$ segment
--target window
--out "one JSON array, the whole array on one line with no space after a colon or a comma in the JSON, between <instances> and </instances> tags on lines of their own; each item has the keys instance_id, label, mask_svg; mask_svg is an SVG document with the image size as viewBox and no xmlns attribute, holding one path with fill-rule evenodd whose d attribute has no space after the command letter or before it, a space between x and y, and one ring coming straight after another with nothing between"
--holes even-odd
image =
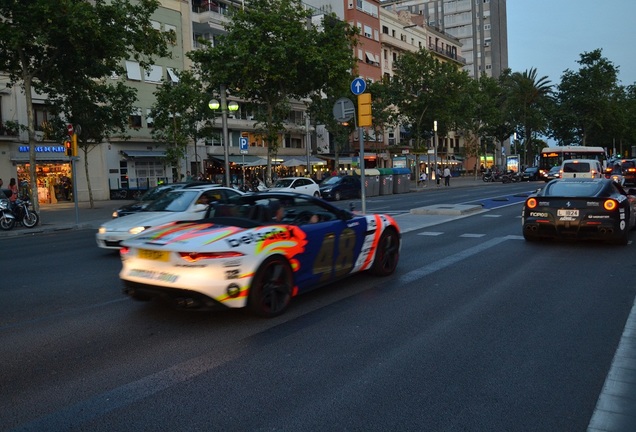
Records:
<instances>
[{"instance_id":1,"label":"window","mask_svg":"<svg viewBox=\"0 0 636 432\"><path fill-rule=\"evenodd\" d=\"M163 75L163 68L162 66L152 65L145 71L145 81L148 82L155 83L159 83L162 81Z\"/></svg>"},{"instance_id":2,"label":"window","mask_svg":"<svg viewBox=\"0 0 636 432\"><path fill-rule=\"evenodd\" d=\"M153 128L154 126L154 118L153 120L151 109L147 109L146 112L146 124L148 128Z\"/></svg>"},{"instance_id":3,"label":"window","mask_svg":"<svg viewBox=\"0 0 636 432\"><path fill-rule=\"evenodd\" d=\"M373 31L371 27L367 25L364 25L364 36L368 38L372 38L372 35Z\"/></svg>"},{"instance_id":4,"label":"window","mask_svg":"<svg viewBox=\"0 0 636 432\"><path fill-rule=\"evenodd\" d=\"M127 60L125 63L126 65L127 76L129 80L141 81L141 70L140 66L138 62L130 61Z\"/></svg>"},{"instance_id":5,"label":"window","mask_svg":"<svg viewBox=\"0 0 636 432\"><path fill-rule=\"evenodd\" d=\"M154 30L159 30L161 29L161 25L158 21L150 20L151 25Z\"/></svg>"},{"instance_id":6,"label":"window","mask_svg":"<svg viewBox=\"0 0 636 432\"><path fill-rule=\"evenodd\" d=\"M177 83L179 82L179 78L177 74L173 68L166 68L169 80L173 83Z\"/></svg>"},{"instance_id":7,"label":"window","mask_svg":"<svg viewBox=\"0 0 636 432\"><path fill-rule=\"evenodd\" d=\"M129 118L129 127L132 128L141 128L142 126L141 109L139 108L133 108L133 110L130 115Z\"/></svg>"}]
</instances>

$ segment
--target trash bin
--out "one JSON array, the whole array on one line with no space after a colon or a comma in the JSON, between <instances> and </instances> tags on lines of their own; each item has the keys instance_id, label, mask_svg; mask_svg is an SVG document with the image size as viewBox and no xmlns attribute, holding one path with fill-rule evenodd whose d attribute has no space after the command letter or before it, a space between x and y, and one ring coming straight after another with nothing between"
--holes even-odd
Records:
<instances>
[{"instance_id":1,"label":"trash bin","mask_svg":"<svg viewBox=\"0 0 636 432\"><path fill-rule=\"evenodd\" d=\"M393 194L393 168L379 168L378 171L380 172L379 185L379 195L388 195Z\"/></svg>"},{"instance_id":2,"label":"trash bin","mask_svg":"<svg viewBox=\"0 0 636 432\"><path fill-rule=\"evenodd\" d=\"M408 168L392 168L393 174L393 194L408 193L410 190L410 177L411 173Z\"/></svg>"},{"instance_id":3,"label":"trash bin","mask_svg":"<svg viewBox=\"0 0 636 432\"><path fill-rule=\"evenodd\" d=\"M379 195L380 187L380 171L376 169L365 169L365 186L365 197L377 196ZM361 173L360 169L356 169L355 174L360 175Z\"/></svg>"}]
</instances>

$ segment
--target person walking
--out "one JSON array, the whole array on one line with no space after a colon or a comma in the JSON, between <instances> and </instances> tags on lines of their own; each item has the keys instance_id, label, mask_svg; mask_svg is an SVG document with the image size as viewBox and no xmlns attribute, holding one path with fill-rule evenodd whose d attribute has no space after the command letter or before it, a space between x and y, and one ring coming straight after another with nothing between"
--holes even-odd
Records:
<instances>
[{"instance_id":1,"label":"person walking","mask_svg":"<svg viewBox=\"0 0 636 432\"><path fill-rule=\"evenodd\" d=\"M443 174L445 183L445 186L450 186L450 182L451 172L449 168L450 167L445 167L444 170Z\"/></svg>"},{"instance_id":2,"label":"person walking","mask_svg":"<svg viewBox=\"0 0 636 432\"><path fill-rule=\"evenodd\" d=\"M442 173L439 167L437 167L436 170L436 179L437 187L440 187L441 177L442 177Z\"/></svg>"}]
</instances>

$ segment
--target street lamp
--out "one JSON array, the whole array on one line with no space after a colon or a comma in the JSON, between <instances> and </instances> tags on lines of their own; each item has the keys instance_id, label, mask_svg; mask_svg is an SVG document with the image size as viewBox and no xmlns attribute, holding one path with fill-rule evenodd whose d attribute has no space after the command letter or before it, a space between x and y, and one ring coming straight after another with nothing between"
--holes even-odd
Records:
<instances>
[{"instance_id":1,"label":"street lamp","mask_svg":"<svg viewBox=\"0 0 636 432\"><path fill-rule=\"evenodd\" d=\"M437 121L435 120L433 125L434 127L435 142L434 147L434 170L436 178L436 182L438 181L437 176L438 176L437 155L438 136L437 133Z\"/></svg>"},{"instance_id":2,"label":"street lamp","mask_svg":"<svg viewBox=\"0 0 636 432\"><path fill-rule=\"evenodd\" d=\"M229 152L229 133L227 119L228 111L237 111L239 107L235 101L231 101L228 105L227 100L227 94L225 85L220 85L220 103L215 99L210 100L208 106L211 110L215 111L221 108L222 128L223 134L222 134L224 153L225 184L226 186L230 186Z\"/></svg>"}]
</instances>

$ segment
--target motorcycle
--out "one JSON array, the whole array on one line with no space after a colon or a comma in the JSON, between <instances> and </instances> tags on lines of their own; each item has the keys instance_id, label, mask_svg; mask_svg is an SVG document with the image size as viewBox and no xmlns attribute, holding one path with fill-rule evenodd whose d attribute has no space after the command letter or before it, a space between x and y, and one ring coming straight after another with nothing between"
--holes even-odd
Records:
<instances>
[{"instance_id":1,"label":"motorcycle","mask_svg":"<svg viewBox=\"0 0 636 432\"><path fill-rule=\"evenodd\" d=\"M522 181L520 176L517 172L511 171L507 171L506 173L501 176L502 183L513 183Z\"/></svg>"},{"instance_id":2,"label":"motorcycle","mask_svg":"<svg viewBox=\"0 0 636 432\"><path fill-rule=\"evenodd\" d=\"M10 211L10 203L9 199L0 199L0 229L5 230L11 230L15 225L15 218L14 214Z\"/></svg>"},{"instance_id":3,"label":"motorcycle","mask_svg":"<svg viewBox=\"0 0 636 432\"><path fill-rule=\"evenodd\" d=\"M30 209L31 203L28 198L23 199L18 198L14 203L12 211L16 222L19 223L28 228L33 228L38 224L39 220L39 216L34 210Z\"/></svg>"},{"instance_id":4,"label":"motorcycle","mask_svg":"<svg viewBox=\"0 0 636 432\"><path fill-rule=\"evenodd\" d=\"M498 172L489 171L485 173L484 173L482 177L483 182L487 182L502 181L502 173L497 171Z\"/></svg>"}]
</instances>

